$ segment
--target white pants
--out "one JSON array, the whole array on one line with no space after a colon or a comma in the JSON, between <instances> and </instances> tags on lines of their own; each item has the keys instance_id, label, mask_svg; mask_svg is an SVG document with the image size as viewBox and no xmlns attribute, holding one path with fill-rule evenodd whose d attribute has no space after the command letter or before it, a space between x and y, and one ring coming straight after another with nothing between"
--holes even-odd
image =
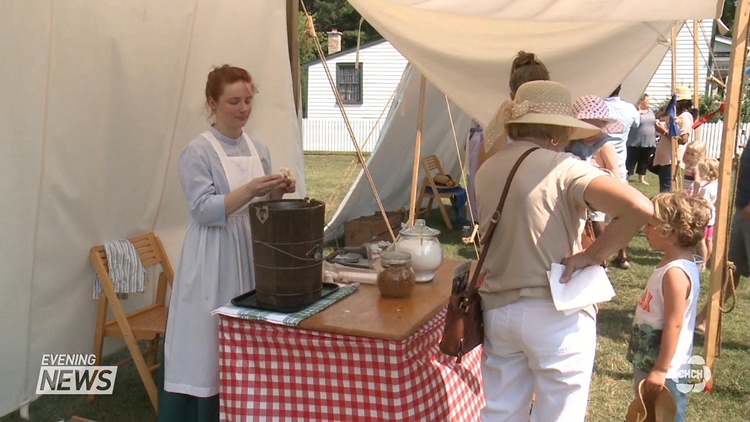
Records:
<instances>
[{"instance_id":1,"label":"white pants","mask_svg":"<svg viewBox=\"0 0 750 422\"><path fill-rule=\"evenodd\" d=\"M481 412L482 421L513 422L518 421L568 422L585 421L596 347L596 322L592 316L583 311L566 316L554 308L553 302L549 299L523 298L506 306L484 312L485 338L483 346L482 369L486 405ZM529 418L532 392L536 392L536 400Z\"/></svg>"}]
</instances>

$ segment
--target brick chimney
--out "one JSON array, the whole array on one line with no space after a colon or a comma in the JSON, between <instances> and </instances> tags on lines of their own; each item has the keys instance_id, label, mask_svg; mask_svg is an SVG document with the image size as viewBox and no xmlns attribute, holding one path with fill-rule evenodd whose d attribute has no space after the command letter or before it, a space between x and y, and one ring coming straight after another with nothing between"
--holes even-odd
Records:
<instances>
[{"instance_id":1,"label":"brick chimney","mask_svg":"<svg viewBox=\"0 0 750 422\"><path fill-rule=\"evenodd\" d=\"M342 50L342 42L341 37L342 33L337 31L334 27L330 32L327 32L328 38L328 55L334 54Z\"/></svg>"}]
</instances>

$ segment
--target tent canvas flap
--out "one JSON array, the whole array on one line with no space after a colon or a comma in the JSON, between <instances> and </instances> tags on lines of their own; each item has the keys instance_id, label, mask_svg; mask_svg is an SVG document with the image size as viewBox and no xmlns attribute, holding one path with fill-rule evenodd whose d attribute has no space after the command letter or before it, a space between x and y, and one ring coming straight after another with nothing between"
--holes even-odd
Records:
<instances>
[{"instance_id":1,"label":"tent canvas flap","mask_svg":"<svg viewBox=\"0 0 750 422\"><path fill-rule=\"evenodd\" d=\"M0 39L3 98L0 102L4 165L0 167L0 184L7 195L0 207L3 266L0 272L0 332L12 339L0 345L0 391L0 417L34 398L42 353L92 353L96 303L92 298L93 271L87 257L91 246L153 230L162 238L173 265L177 265L187 212L177 173L177 158L186 144L210 125L204 108L206 76L213 66L228 63L248 69L260 87L247 132L268 144L275 168L290 167L300 182L298 196L304 195L304 171L298 120L294 105L288 47L285 3L256 0L147 1L73 0L61 2L0 2ZM145 295L132 295L124 305L128 310L152 299L155 281L150 281Z\"/></svg>"}]
</instances>

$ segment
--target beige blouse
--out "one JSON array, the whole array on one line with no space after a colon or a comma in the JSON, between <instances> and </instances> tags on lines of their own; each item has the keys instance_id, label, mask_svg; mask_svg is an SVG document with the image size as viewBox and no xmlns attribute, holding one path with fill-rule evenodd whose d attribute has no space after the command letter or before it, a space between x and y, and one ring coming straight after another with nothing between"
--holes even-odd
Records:
<instances>
[{"instance_id":1,"label":"beige blouse","mask_svg":"<svg viewBox=\"0 0 750 422\"><path fill-rule=\"evenodd\" d=\"M661 135L659 142L657 146L654 158L654 165L661 166L667 166L672 164L672 139L667 135ZM691 113L689 111L685 111L679 115L676 120L680 131L680 135L692 133L693 118ZM684 150L684 145L681 145L678 149L678 159L681 163Z\"/></svg>"}]
</instances>

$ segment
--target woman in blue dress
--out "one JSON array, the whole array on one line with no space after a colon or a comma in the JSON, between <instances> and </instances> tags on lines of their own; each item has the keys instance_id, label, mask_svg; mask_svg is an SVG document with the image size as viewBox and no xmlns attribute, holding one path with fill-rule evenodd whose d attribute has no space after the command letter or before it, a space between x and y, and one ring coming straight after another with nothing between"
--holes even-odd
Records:
<instances>
[{"instance_id":1,"label":"woman in blue dress","mask_svg":"<svg viewBox=\"0 0 750 422\"><path fill-rule=\"evenodd\" d=\"M248 209L249 202L280 198L286 193L296 192L296 184L293 179L273 173L268 148L261 142L248 136L243 130L252 111L252 102L257 90L249 73L241 68L226 65L215 68L209 73L205 91L207 107L215 121L208 130L194 138L181 153L179 160L179 175L189 213L180 259L176 272L165 339L164 356L164 391L160 400L159 421L210 421L219 419L219 333L217 317L211 315L211 311L227 303L230 299L254 288L251 236Z\"/></svg>"}]
</instances>

